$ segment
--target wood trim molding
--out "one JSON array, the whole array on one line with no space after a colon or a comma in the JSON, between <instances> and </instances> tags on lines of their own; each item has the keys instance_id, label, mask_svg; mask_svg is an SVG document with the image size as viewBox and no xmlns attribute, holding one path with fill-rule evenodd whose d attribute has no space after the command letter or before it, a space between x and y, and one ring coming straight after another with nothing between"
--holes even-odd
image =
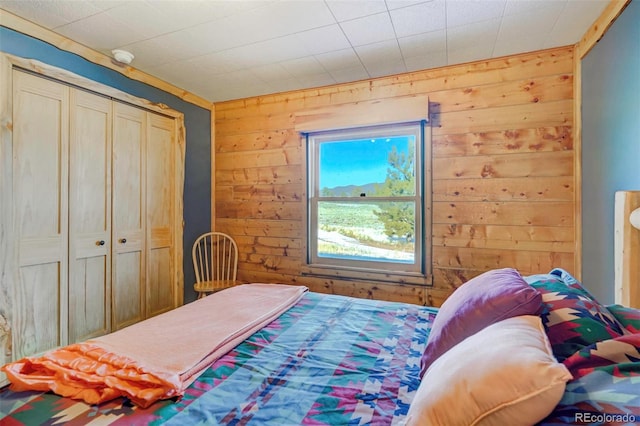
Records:
<instances>
[{"instance_id":1,"label":"wood trim molding","mask_svg":"<svg viewBox=\"0 0 640 426\"><path fill-rule=\"evenodd\" d=\"M429 98L425 95L378 99L369 101L341 104L303 110L295 112L295 130L299 132L307 132L325 130L331 130L343 128L371 125L387 124L401 122L425 120L429 118Z\"/></svg>"},{"instance_id":2,"label":"wood trim molding","mask_svg":"<svg viewBox=\"0 0 640 426\"><path fill-rule=\"evenodd\" d=\"M612 0L583 36L576 46L576 60L582 60L587 54L603 36L609 28L630 2L632 0Z\"/></svg>"},{"instance_id":3,"label":"wood trim molding","mask_svg":"<svg viewBox=\"0 0 640 426\"><path fill-rule=\"evenodd\" d=\"M573 169L574 183L574 269L573 272L578 280L582 280L582 183L582 142L581 138L582 132L582 123L581 106L582 102L581 77L581 60L577 58L577 54L574 49L574 59L573 82L574 87L573 106L574 111L573 118L573 161L574 165Z\"/></svg>"},{"instance_id":4,"label":"wood trim molding","mask_svg":"<svg viewBox=\"0 0 640 426\"><path fill-rule=\"evenodd\" d=\"M211 197L210 195L211 203L211 219L210 230L216 230L216 210L215 203L216 199L215 194L216 187L215 185L216 181L215 177L216 167L216 154L215 147L216 149L215 136L215 105L212 105L211 110L211 141L210 145L211 153Z\"/></svg>"},{"instance_id":5,"label":"wood trim molding","mask_svg":"<svg viewBox=\"0 0 640 426\"><path fill-rule=\"evenodd\" d=\"M0 55L4 56L12 66L16 67L78 87L94 92L152 111L174 118L184 117L183 113L172 109L164 104L151 102L145 99L134 96L109 86L94 81L65 70L31 59L27 59L0 52Z\"/></svg>"},{"instance_id":6,"label":"wood trim molding","mask_svg":"<svg viewBox=\"0 0 640 426\"><path fill-rule=\"evenodd\" d=\"M89 48L63 36L24 19L7 11L0 9L1 25L8 28L49 43L61 49L78 55L89 61L118 72L129 78L152 86L169 93L185 101L206 109L210 109L213 103L189 92L172 85L158 78L130 66L124 66L114 61L111 57Z\"/></svg>"}]
</instances>

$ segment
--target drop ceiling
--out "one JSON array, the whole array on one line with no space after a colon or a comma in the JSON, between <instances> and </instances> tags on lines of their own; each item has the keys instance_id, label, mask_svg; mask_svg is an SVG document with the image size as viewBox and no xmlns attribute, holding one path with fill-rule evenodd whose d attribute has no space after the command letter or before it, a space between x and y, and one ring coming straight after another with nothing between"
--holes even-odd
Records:
<instances>
[{"instance_id":1,"label":"drop ceiling","mask_svg":"<svg viewBox=\"0 0 640 426\"><path fill-rule=\"evenodd\" d=\"M131 66L213 102L361 80L573 44L579 40L608 4L607 0L274 0L46 0L0 0L1 8L109 56L114 48L126 50L136 55Z\"/></svg>"}]
</instances>

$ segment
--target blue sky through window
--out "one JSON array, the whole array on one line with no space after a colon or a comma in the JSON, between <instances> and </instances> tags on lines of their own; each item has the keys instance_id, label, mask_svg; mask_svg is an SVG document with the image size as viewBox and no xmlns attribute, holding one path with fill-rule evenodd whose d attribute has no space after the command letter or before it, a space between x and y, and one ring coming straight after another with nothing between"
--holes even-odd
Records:
<instances>
[{"instance_id":1,"label":"blue sky through window","mask_svg":"<svg viewBox=\"0 0 640 426\"><path fill-rule=\"evenodd\" d=\"M332 188L350 185L363 185L371 183L383 183L386 177L388 167L388 156L394 145L399 152L408 152L409 141L416 142L413 135L383 138L350 140L320 143L320 169L319 174L320 188Z\"/></svg>"}]
</instances>

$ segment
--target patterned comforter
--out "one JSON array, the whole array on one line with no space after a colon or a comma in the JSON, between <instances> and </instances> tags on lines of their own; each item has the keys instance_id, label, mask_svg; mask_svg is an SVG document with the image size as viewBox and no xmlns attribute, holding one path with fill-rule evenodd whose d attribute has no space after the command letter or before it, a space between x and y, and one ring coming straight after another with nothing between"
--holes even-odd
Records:
<instances>
[{"instance_id":1,"label":"patterned comforter","mask_svg":"<svg viewBox=\"0 0 640 426\"><path fill-rule=\"evenodd\" d=\"M398 423L405 417L410 403L419 384L420 357L425 348L430 325L438 310L414 305L307 293L294 307L217 361L189 387L184 397L177 401L161 401L144 410L123 399L95 406L45 393L31 392L16 393L5 389L0 392L0 421L3 425L84 424L94 421L99 424L126 425L158 424L175 425L253 424L258 425L386 425Z\"/></svg>"},{"instance_id":2,"label":"patterned comforter","mask_svg":"<svg viewBox=\"0 0 640 426\"><path fill-rule=\"evenodd\" d=\"M123 399L95 406L47 393L0 391L0 422L2 426L63 424L72 426L90 423L104 425L219 425L385 425L402 424L419 383L420 358L424 350L436 309L407 304L307 293L296 305L214 363L189 387L182 399L160 401L144 410ZM563 271L555 274L545 274L529 277L528 282L542 292L546 309L542 317L556 357L567 366L574 378L568 382L563 398L552 413L539 424L547 426L566 424L609 425L640 425L640 311L615 305L606 307L600 306L577 281Z\"/></svg>"}]
</instances>

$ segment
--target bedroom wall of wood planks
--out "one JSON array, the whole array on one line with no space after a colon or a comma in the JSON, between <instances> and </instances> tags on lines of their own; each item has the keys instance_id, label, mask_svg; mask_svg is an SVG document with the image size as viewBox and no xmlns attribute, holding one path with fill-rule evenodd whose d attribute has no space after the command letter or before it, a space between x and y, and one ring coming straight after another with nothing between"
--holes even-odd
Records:
<instances>
[{"instance_id":1,"label":"bedroom wall of wood planks","mask_svg":"<svg viewBox=\"0 0 640 426\"><path fill-rule=\"evenodd\" d=\"M565 47L497 59L327 87L258 97L215 104L215 192L215 228L236 237L240 251L239 280L255 282L277 282L305 284L315 291L439 305L460 284L484 271L504 267L517 267L523 274L544 273L557 266L572 272L575 266L573 112L573 47ZM305 160L303 141L294 129L294 116L308 109L426 93L437 110L432 130L433 158L433 288L373 283L300 276L304 260L305 206Z\"/></svg>"}]
</instances>

